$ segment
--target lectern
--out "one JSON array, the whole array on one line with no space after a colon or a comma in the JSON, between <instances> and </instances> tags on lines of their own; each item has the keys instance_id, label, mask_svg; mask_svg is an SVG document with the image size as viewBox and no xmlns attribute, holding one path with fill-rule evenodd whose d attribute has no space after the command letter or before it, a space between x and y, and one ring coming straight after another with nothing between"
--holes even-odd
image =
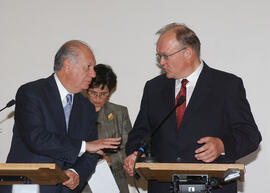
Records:
<instances>
[{"instance_id":1,"label":"lectern","mask_svg":"<svg viewBox=\"0 0 270 193\"><path fill-rule=\"evenodd\" d=\"M0 164L0 185L24 184L28 184L51 185L55 185L63 182L69 178L65 175L65 174L56 164L50 163L8 163L6 164Z\"/></svg>"},{"instance_id":2,"label":"lectern","mask_svg":"<svg viewBox=\"0 0 270 193\"><path fill-rule=\"evenodd\" d=\"M210 164L178 163L146 163L140 162L135 164L135 170L139 175L147 180L156 180L162 182L172 182L172 193L186 193L190 192L194 193L201 192L211 192L212 188L215 188L221 184L219 183L226 183L233 180L237 180L244 181L244 164Z\"/></svg>"}]
</instances>

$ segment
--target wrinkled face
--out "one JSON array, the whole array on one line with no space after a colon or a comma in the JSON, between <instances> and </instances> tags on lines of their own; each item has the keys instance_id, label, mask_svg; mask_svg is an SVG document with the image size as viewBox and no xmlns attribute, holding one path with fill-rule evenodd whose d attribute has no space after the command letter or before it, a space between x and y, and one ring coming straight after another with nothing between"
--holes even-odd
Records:
<instances>
[{"instance_id":1,"label":"wrinkled face","mask_svg":"<svg viewBox=\"0 0 270 193\"><path fill-rule=\"evenodd\" d=\"M98 111L99 111L102 106L106 103L109 97L109 90L107 86L105 85L103 89L102 90L102 85L99 87L93 88L89 88L88 91L88 98L95 107L97 112Z\"/></svg>"},{"instance_id":2,"label":"wrinkled face","mask_svg":"<svg viewBox=\"0 0 270 193\"><path fill-rule=\"evenodd\" d=\"M68 61L67 75L69 83L70 90L74 93L77 93L83 90L83 89L87 89L92 80L96 75L94 69L95 64L96 62L94 57L92 53L88 48L82 47L81 50L80 54L76 59L74 62L70 61Z\"/></svg>"},{"instance_id":3,"label":"wrinkled face","mask_svg":"<svg viewBox=\"0 0 270 193\"><path fill-rule=\"evenodd\" d=\"M175 78L173 79L182 78L186 76L187 76L187 72L189 68L189 66L187 62L187 58L185 56L186 53L190 48L180 45L175 36L175 33L171 32L167 32L160 37L157 43L156 50L158 56L159 54L159 59L160 67L163 69L166 74L167 78Z\"/></svg>"}]
</instances>

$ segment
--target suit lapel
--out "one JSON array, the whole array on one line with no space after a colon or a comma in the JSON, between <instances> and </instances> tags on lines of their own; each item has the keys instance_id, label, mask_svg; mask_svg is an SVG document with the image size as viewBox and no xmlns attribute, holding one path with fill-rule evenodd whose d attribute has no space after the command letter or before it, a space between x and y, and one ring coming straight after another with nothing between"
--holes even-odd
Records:
<instances>
[{"instance_id":1,"label":"suit lapel","mask_svg":"<svg viewBox=\"0 0 270 193\"><path fill-rule=\"evenodd\" d=\"M104 109L105 104L100 110L98 113L97 123L98 125L102 124L105 120L105 107Z\"/></svg>"},{"instance_id":2,"label":"suit lapel","mask_svg":"<svg viewBox=\"0 0 270 193\"><path fill-rule=\"evenodd\" d=\"M73 104L72 107L69 120L68 131L69 135L74 136L72 135L76 136L80 130L76 129L76 126L81 125L76 123L81 119L78 119L78 117L81 117L82 110L81 103L79 99L79 94L74 94Z\"/></svg>"},{"instance_id":3,"label":"suit lapel","mask_svg":"<svg viewBox=\"0 0 270 193\"><path fill-rule=\"evenodd\" d=\"M106 127L111 130L110 132L110 133L114 132L112 130L114 128L120 129L119 128L117 121L117 117L116 113L113 109L109 102L105 103L102 109L103 109L103 113L101 118L105 126L106 123Z\"/></svg>"},{"instance_id":4,"label":"suit lapel","mask_svg":"<svg viewBox=\"0 0 270 193\"><path fill-rule=\"evenodd\" d=\"M175 98L175 80L173 79L167 79L167 82L161 90L161 94L163 102L164 101L168 101L168 105L166 105L168 108L169 111L172 107L173 109Z\"/></svg>"},{"instance_id":5,"label":"suit lapel","mask_svg":"<svg viewBox=\"0 0 270 193\"><path fill-rule=\"evenodd\" d=\"M119 127L117 123L117 117L115 113L111 107L109 102L106 102L99 112L98 119L98 126L99 138L117 137L119 136L119 132L118 131ZM113 115L109 121L109 115L111 114Z\"/></svg>"},{"instance_id":6,"label":"suit lapel","mask_svg":"<svg viewBox=\"0 0 270 193\"><path fill-rule=\"evenodd\" d=\"M204 63L204 66L200 75L198 79L195 87L189 102L185 112L184 114L183 121L184 122L191 117L191 116L200 106L207 98L211 90L212 85L211 78L211 72L209 67Z\"/></svg>"},{"instance_id":7,"label":"suit lapel","mask_svg":"<svg viewBox=\"0 0 270 193\"><path fill-rule=\"evenodd\" d=\"M54 119L56 122L56 128L58 132L65 133L66 131L65 117L61 99L59 91L54 78L54 75L51 75L48 79L47 102L48 108L50 112L52 117L58 117L58 119Z\"/></svg>"},{"instance_id":8,"label":"suit lapel","mask_svg":"<svg viewBox=\"0 0 270 193\"><path fill-rule=\"evenodd\" d=\"M162 101L166 101L167 104L165 104L163 109L162 109L165 113L162 119L172 110L175 105L175 79L167 79L167 83L165 85L161 90ZM168 124L168 128L174 128L172 129L176 130L176 117L175 110L170 116L166 122L166 127Z\"/></svg>"}]
</instances>

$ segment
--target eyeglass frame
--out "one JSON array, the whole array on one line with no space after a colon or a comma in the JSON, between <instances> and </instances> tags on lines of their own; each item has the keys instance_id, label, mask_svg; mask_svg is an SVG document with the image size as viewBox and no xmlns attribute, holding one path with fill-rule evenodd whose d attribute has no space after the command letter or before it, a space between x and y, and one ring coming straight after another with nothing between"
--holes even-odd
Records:
<instances>
[{"instance_id":1,"label":"eyeglass frame","mask_svg":"<svg viewBox=\"0 0 270 193\"><path fill-rule=\"evenodd\" d=\"M102 92L99 93L93 90L89 89L88 90L88 94L96 98L103 98L103 99L107 97L108 95L109 97L109 92L108 91Z\"/></svg>"},{"instance_id":2,"label":"eyeglass frame","mask_svg":"<svg viewBox=\"0 0 270 193\"><path fill-rule=\"evenodd\" d=\"M163 56L164 60L168 60L170 56L172 56L178 53L179 53L184 50L188 48L186 47L183 48L181 48L181 49L176 51L176 52L171 53L173 54L162 54L156 53L157 62L158 60L160 62Z\"/></svg>"}]
</instances>

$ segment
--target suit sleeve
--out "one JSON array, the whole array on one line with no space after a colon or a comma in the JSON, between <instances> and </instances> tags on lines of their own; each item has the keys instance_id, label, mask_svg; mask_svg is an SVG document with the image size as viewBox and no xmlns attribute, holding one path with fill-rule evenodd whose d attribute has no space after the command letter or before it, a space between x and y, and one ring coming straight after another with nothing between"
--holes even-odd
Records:
<instances>
[{"instance_id":1,"label":"suit sleeve","mask_svg":"<svg viewBox=\"0 0 270 193\"><path fill-rule=\"evenodd\" d=\"M25 85L20 88L17 93L16 98L15 122L16 128L19 132L22 139L29 149L34 153L45 156L64 161L73 164L76 160L81 147L81 140L71 138L67 135L63 135L55 133L50 132L46 127L45 123L44 114L45 114L44 109L46 106L39 96L34 92L32 87Z\"/></svg>"},{"instance_id":2,"label":"suit sleeve","mask_svg":"<svg viewBox=\"0 0 270 193\"><path fill-rule=\"evenodd\" d=\"M236 160L240 158L249 154L257 149L262 138L251 112L250 106L246 98L246 93L241 79L237 78L235 82L232 85L232 89L230 92L230 97L228 97L228 109L227 113L229 118L229 123L230 129L228 133L221 138L224 144L226 156L231 160Z\"/></svg>"},{"instance_id":3,"label":"suit sleeve","mask_svg":"<svg viewBox=\"0 0 270 193\"><path fill-rule=\"evenodd\" d=\"M80 183L79 187L77 187L75 192L81 188L85 183L88 179L90 174L91 175L94 172L98 158L100 157L96 154L86 152L80 157L78 157L76 161L72 167L79 175L80 179ZM88 120L86 121L89 121L91 125L90 125L88 134L87 139L87 141L92 141L97 139L96 119L96 113L95 116L90 116ZM94 108L93 107L92 112L95 112Z\"/></svg>"},{"instance_id":4,"label":"suit sleeve","mask_svg":"<svg viewBox=\"0 0 270 193\"><path fill-rule=\"evenodd\" d=\"M145 86L142 99L139 113L132 129L128 136L128 140L126 144L126 154L128 155L138 150L141 141L148 132L150 132L150 126L148 118L148 81Z\"/></svg>"},{"instance_id":5,"label":"suit sleeve","mask_svg":"<svg viewBox=\"0 0 270 193\"><path fill-rule=\"evenodd\" d=\"M125 157L125 145L127 141L128 137L128 133L129 133L132 127L128 112L128 110L125 106L125 108L123 108L122 113L121 111L122 117L121 130L122 136L121 134L122 140L122 142L120 146L121 154L122 152L123 157Z\"/></svg>"}]
</instances>

